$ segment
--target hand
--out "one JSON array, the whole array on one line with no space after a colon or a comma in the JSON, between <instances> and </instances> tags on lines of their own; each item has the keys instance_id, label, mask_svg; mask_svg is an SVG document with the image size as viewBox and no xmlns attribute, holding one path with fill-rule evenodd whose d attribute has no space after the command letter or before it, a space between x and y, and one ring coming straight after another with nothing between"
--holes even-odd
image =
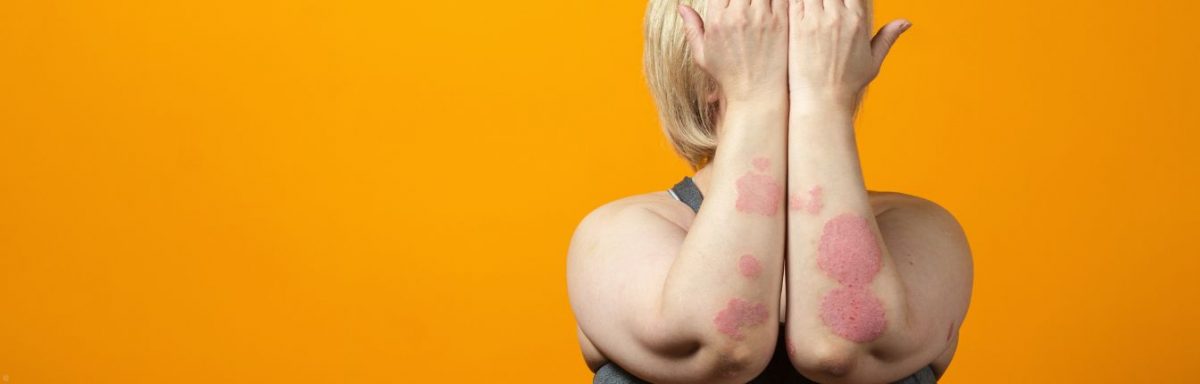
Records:
<instances>
[{"instance_id":1,"label":"hand","mask_svg":"<svg viewBox=\"0 0 1200 384\"><path fill-rule=\"evenodd\" d=\"M911 23L903 19L893 21L886 25L871 39L870 33L872 12L871 0L791 0L789 22L789 84L793 103L806 101L833 102L852 111L856 108L861 91L878 75L885 57L899 36L910 27Z\"/></svg>"},{"instance_id":2,"label":"hand","mask_svg":"<svg viewBox=\"0 0 1200 384\"><path fill-rule=\"evenodd\" d=\"M787 76L788 0L707 0L706 21L691 7L681 4L678 9L686 27L686 37L696 63L718 83L725 102L738 102L769 97L786 97L787 87Z\"/></svg>"}]
</instances>

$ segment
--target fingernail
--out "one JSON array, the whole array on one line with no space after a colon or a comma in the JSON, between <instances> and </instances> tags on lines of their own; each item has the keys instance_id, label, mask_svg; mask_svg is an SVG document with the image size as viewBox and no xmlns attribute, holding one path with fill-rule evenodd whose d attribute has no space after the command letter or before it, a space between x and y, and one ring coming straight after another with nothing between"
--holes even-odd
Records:
<instances>
[{"instance_id":1,"label":"fingernail","mask_svg":"<svg viewBox=\"0 0 1200 384\"><path fill-rule=\"evenodd\" d=\"M904 22L900 27L901 32L903 32L909 29L912 25L910 22Z\"/></svg>"}]
</instances>

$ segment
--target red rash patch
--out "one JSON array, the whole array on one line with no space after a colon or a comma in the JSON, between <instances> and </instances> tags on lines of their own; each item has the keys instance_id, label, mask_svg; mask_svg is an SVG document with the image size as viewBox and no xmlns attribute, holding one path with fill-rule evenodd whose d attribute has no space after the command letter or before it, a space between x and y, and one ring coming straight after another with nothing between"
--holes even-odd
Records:
<instances>
[{"instance_id":1,"label":"red rash patch","mask_svg":"<svg viewBox=\"0 0 1200 384\"><path fill-rule=\"evenodd\" d=\"M741 275L748 278L755 278L759 276L762 270L761 264L759 263L758 259L751 255L748 254L741 257L738 263L738 268Z\"/></svg>"},{"instance_id":2,"label":"red rash patch","mask_svg":"<svg viewBox=\"0 0 1200 384\"><path fill-rule=\"evenodd\" d=\"M781 202L781 187L771 176L756 174L746 174L737 181L738 197L735 207L741 212L759 214L766 216L774 216L779 210Z\"/></svg>"},{"instance_id":3,"label":"red rash patch","mask_svg":"<svg viewBox=\"0 0 1200 384\"><path fill-rule=\"evenodd\" d=\"M826 223L818 248L818 267L842 286L826 294L821 306L821 319L836 334L848 340L861 343L873 340L881 335L886 328L886 315L882 303L870 291L868 286L882 267L881 258L882 251L869 222L866 218L851 214L843 214Z\"/></svg>"},{"instance_id":4,"label":"red rash patch","mask_svg":"<svg viewBox=\"0 0 1200 384\"><path fill-rule=\"evenodd\" d=\"M810 197L808 203L804 208L807 213L815 215L819 213L824 206L823 195L823 188L819 186L814 186L809 191Z\"/></svg>"},{"instance_id":5,"label":"red rash patch","mask_svg":"<svg viewBox=\"0 0 1200 384\"><path fill-rule=\"evenodd\" d=\"M742 329L755 326L760 325L766 321L768 317L768 309L762 304L753 304L741 299L735 298L730 300L726 308L717 314L714 319L714 323L717 327L718 331L736 340L742 340L744 336L741 331Z\"/></svg>"},{"instance_id":6,"label":"red rash patch","mask_svg":"<svg viewBox=\"0 0 1200 384\"><path fill-rule=\"evenodd\" d=\"M823 195L823 189L819 186L813 186L808 193L809 196L807 200L798 193L793 192L789 198L789 209L793 211L803 211L810 214L815 215L820 213L824 206Z\"/></svg>"},{"instance_id":7,"label":"red rash patch","mask_svg":"<svg viewBox=\"0 0 1200 384\"><path fill-rule=\"evenodd\" d=\"M804 200L796 193L794 192L789 195L789 209L795 211L802 210L804 206Z\"/></svg>"},{"instance_id":8,"label":"red rash patch","mask_svg":"<svg viewBox=\"0 0 1200 384\"><path fill-rule=\"evenodd\" d=\"M881 267L881 250L877 240L867 219L851 214L843 214L826 223L818 248L818 265L828 275L843 285L850 287L863 287L872 281Z\"/></svg>"},{"instance_id":9,"label":"red rash patch","mask_svg":"<svg viewBox=\"0 0 1200 384\"><path fill-rule=\"evenodd\" d=\"M872 341L881 335L886 328L886 317L882 303L870 292L864 288L837 288L824 297L821 308L821 317L824 323L828 326L838 335L848 340L860 343Z\"/></svg>"}]
</instances>

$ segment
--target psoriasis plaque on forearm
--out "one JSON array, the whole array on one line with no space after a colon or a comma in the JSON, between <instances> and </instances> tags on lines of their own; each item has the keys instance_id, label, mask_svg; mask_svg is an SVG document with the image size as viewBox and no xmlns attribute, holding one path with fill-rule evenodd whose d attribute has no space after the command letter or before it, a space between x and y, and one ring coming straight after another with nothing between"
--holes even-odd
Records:
<instances>
[{"instance_id":1,"label":"psoriasis plaque on forearm","mask_svg":"<svg viewBox=\"0 0 1200 384\"><path fill-rule=\"evenodd\" d=\"M793 192L789 198L789 210L797 212L804 212L813 215L818 215L822 210L824 206L824 195L822 186L814 186L809 189L807 198L798 192Z\"/></svg>"},{"instance_id":2,"label":"psoriasis plaque on forearm","mask_svg":"<svg viewBox=\"0 0 1200 384\"><path fill-rule=\"evenodd\" d=\"M738 262L738 271L743 276L750 279L755 279L761 274L762 270L761 264L757 258L750 254L746 254L741 257Z\"/></svg>"},{"instance_id":3,"label":"psoriasis plaque on forearm","mask_svg":"<svg viewBox=\"0 0 1200 384\"><path fill-rule=\"evenodd\" d=\"M770 175L762 174L769 170L771 166L770 160L764 157L760 157L753 160L754 169L737 180L738 197L736 203L737 211L744 213L757 214L770 217L775 216L780 209L782 197L782 186Z\"/></svg>"},{"instance_id":4,"label":"psoriasis plaque on forearm","mask_svg":"<svg viewBox=\"0 0 1200 384\"><path fill-rule=\"evenodd\" d=\"M871 291L869 286L882 267L882 251L867 218L852 214L843 214L828 221L824 227L818 248L818 266L828 276L838 282L840 286L827 293L822 300L820 316L824 324L841 338L860 343L870 342L881 336L887 326L885 310L882 303Z\"/></svg>"}]
</instances>

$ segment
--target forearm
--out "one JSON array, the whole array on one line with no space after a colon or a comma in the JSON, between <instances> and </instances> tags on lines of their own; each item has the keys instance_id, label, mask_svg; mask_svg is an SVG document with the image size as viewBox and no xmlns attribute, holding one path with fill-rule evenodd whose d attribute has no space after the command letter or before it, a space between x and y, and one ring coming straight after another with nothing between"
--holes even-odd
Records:
<instances>
[{"instance_id":1,"label":"forearm","mask_svg":"<svg viewBox=\"0 0 1200 384\"><path fill-rule=\"evenodd\" d=\"M703 344L722 354L769 353L777 335L778 309L784 250L786 146L786 97L781 91L779 96L755 103L731 104L723 115L720 144L712 165L710 184L702 207L693 222L666 279L662 297L661 314L668 323L686 327Z\"/></svg>"},{"instance_id":2,"label":"forearm","mask_svg":"<svg viewBox=\"0 0 1200 384\"><path fill-rule=\"evenodd\" d=\"M855 140L852 108L844 107L854 102L818 102L794 102L789 119L788 181L789 199L788 231L788 339L818 344L820 348L809 348L800 353L823 353L825 356L803 356L793 361L823 361L840 369L851 369L854 356L903 333L907 326L906 300L900 278L880 234L864 183Z\"/></svg>"}]
</instances>

